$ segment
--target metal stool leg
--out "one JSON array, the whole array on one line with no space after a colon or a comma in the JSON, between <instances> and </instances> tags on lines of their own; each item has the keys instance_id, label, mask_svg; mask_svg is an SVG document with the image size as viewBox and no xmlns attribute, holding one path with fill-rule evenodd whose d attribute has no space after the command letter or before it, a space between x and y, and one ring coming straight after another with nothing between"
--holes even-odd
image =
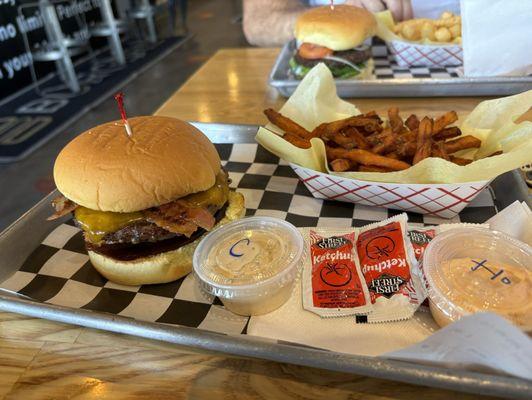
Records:
<instances>
[{"instance_id":1,"label":"metal stool leg","mask_svg":"<svg viewBox=\"0 0 532 400\"><path fill-rule=\"evenodd\" d=\"M146 19L147 28L148 32L148 41L151 43L156 43L157 39L156 31L155 27L154 16L153 8L150 5L148 0L143 0L142 2L144 6L148 11L149 9L149 14Z\"/></svg>"},{"instance_id":2,"label":"metal stool leg","mask_svg":"<svg viewBox=\"0 0 532 400\"><path fill-rule=\"evenodd\" d=\"M60 76L68 87L74 92L80 92L80 86L75 71L71 58L68 52L68 48L65 44L64 36L61 29L54 6L47 0L41 0L39 3L39 7L45 23L44 24L49 41L57 42L62 55L61 59L56 61L56 66Z\"/></svg>"},{"instance_id":3,"label":"metal stool leg","mask_svg":"<svg viewBox=\"0 0 532 400\"><path fill-rule=\"evenodd\" d=\"M118 64L123 65L126 63L125 57L119 34L117 27L117 23L114 17L111 5L110 0L101 0L100 4L100 8L103 20L111 30L111 34L109 37L109 43L111 52Z\"/></svg>"}]
</instances>

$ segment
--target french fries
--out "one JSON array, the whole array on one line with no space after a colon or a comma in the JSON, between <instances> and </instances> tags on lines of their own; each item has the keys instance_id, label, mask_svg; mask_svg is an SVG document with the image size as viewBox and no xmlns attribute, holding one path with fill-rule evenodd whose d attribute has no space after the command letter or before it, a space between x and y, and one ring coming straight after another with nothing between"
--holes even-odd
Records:
<instances>
[{"instance_id":1,"label":"french fries","mask_svg":"<svg viewBox=\"0 0 532 400\"><path fill-rule=\"evenodd\" d=\"M310 139L315 137L324 140L328 164L331 170L335 172L357 171L364 172L388 172L404 170L429 157L441 158L461 166L467 165L474 161L453 155L458 151L480 147L482 141L470 135L463 136L459 128L451 125L459 119L455 111L450 111L434 119L427 117L421 118L413 114L403 121L396 107L388 109L388 121L383 121L374 111L340 120L320 124L311 133L290 119L271 109L265 110L265 114L272 123L285 131L283 138L295 146L304 149L311 148Z\"/></svg>"},{"instance_id":2,"label":"french fries","mask_svg":"<svg viewBox=\"0 0 532 400\"><path fill-rule=\"evenodd\" d=\"M442 129L437 133L433 134L433 139L438 140L444 140L454 138L460 136L462 134L459 128L457 127L450 127Z\"/></svg>"},{"instance_id":3,"label":"french fries","mask_svg":"<svg viewBox=\"0 0 532 400\"><path fill-rule=\"evenodd\" d=\"M442 129L458 120L458 117L455 111L450 111L435 120L433 130L433 134L438 134Z\"/></svg>"},{"instance_id":4,"label":"french fries","mask_svg":"<svg viewBox=\"0 0 532 400\"><path fill-rule=\"evenodd\" d=\"M448 12L443 12L438 20L422 18L407 20L394 25L393 30L396 34L409 41L418 41L427 39L434 42L445 43L461 43L462 38L461 33L461 17Z\"/></svg>"},{"instance_id":5,"label":"french fries","mask_svg":"<svg viewBox=\"0 0 532 400\"><path fill-rule=\"evenodd\" d=\"M335 159L330 162L331 169L336 172L341 172L348 171L351 167L352 163L349 160L341 158L337 158L339 159Z\"/></svg>"},{"instance_id":6,"label":"french fries","mask_svg":"<svg viewBox=\"0 0 532 400\"><path fill-rule=\"evenodd\" d=\"M471 148L479 148L481 144L480 140L470 135L468 135L449 141L445 142L444 147L445 150L448 154Z\"/></svg>"},{"instance_id":7,"label":"french fries","mask_svg":"<svg viewBox=\"0 0 532 400\"><path fill-rule=\"evenodd\" d=\"M270 108L267 109L263 112L272 123L286 132L293 134L297 136L302 139L309 139L312 137L310 132L305 129L295 122L288 118L282 115L276 111Z\"/></svg>"},{"instance_id":8,"label":"french fries","mask_svg":"<svg viewBox=\"0 0 532 400\"><path fill-rule=\"evenodd\" d=\"M473 161L468 159L467 159L451 155L450 157L450 161L458 165L464 166L469 164Z\"/></svg>"},{"instance_id":9,"label":"french fries","mask_svg":"<svg viewBox=\"0 0 532 400\"><path fill-rule=\"evenodd\" d=\"M378 155L365 150L358 149L348 150L337 148L327 148L327 157L330 159L340 158L347 159L356 163L368 166L371 166L387 168L394 171L397 171L409 168L411 165L403 161L390 158Z\"/></svg>"},{"instance_id":10,"label":"french fries","mask_svg":"<svg viewBox=\"0 0 532 400\"><path fill-rule=\"evenodd\" d=\"M433 119L426 117L420 122L416 146L416 150L413 161L413 164L416 164L426 158L430 157L432 146L431 139L434 127Z\"/></svg>"},{"instance_id":11,"label":"french fries","mask_svg":"<svg viewBox=\"0 0 532 400\"><path fill-rule=\"evenodd\" d=\"M445 150L443 143L444 142L439 141L432 144L431 155L433 157L442 158L448 161L450 161L450 157L449 156Z\"/></svg>"}]
</instances>

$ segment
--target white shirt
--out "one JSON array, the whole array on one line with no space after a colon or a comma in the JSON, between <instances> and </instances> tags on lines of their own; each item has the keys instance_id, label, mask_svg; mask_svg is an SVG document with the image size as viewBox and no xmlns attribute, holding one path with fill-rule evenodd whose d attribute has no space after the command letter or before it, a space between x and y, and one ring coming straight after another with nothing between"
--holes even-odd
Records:
<instances>
[{"instance_id":1,"label":"white shirt","mask_svg":"<svg viewBox=\"0 0 532 400\"><path fill-rule=\"evenodd\" d=\"M414 18L430 18L435 19L439 18L442 12L446 11L450 11L455 14L460 14L460 0L411 0ZM314 6L329 5L331 0L309 0L309 5ZM341 4L345 3L345 0L334 0L334 4Z\"/></svg>"}]
</instances>

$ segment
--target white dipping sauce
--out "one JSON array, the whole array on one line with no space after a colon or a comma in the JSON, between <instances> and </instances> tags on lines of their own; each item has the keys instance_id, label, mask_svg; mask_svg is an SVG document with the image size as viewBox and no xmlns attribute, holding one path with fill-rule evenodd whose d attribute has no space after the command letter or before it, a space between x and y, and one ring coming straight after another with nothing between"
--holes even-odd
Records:
<instances>
[{"instance_id":1,"label":"white dipping sauce","mask_svg":"<svg viewBox=\"0 0 532 400\"><path fill-rule=\"evenodd\" d=\"M247 284L257 282L268 278L278 273L282 263L281 258L286 252L286 246L280 232L275 230L269 231L248 230L243 232L236 233L220 240L217 244L214 244L208 255L205 269L214 280L228 284Z\"/></svg>"},{"instance_id":2,"label":"white dipping sauce","mask_svg":"<svg viewBox=\"0 0 532 400\"><path fill-rule=\"evenodd\" d=\"M193 262L195 272L204 290L220 298L228 310L241 315L258 315L270 312L283 305L290 296L298 272L303 251L303 238L294 226L282 220L268 217L251 217L228 224L212 232L204 238L195 251Z\"/></svg>"}]
</instances>

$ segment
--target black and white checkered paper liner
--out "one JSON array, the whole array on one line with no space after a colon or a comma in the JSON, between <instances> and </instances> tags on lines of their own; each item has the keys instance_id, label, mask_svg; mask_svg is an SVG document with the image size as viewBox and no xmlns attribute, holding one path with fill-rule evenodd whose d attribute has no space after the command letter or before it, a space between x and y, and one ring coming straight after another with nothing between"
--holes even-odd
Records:
<instances>
[{"instance_id":1,"label":"black and white checkered paper liner","mask_svg":"<svg viewBox=\"0 0 532 400\"><path fill-rule=\"evenodd\" d=\"M31 254L16 273L2 283L0 287L22 294L40 302L115 314L140 320L187 326L228 334L246 333L248 318L236 315L224 309L220 300L202 293L192 273L177 281L165 284L137 286L121 286L108 281L96 272L90 263L84 244L82 233L71 220L55 228ZM313 198L289 165L256 144L216 144L217 148L232 181L231 185L246 197L247 216L256 215L271 216L284 219L299 227L334 226L340 227L361 226L393 216L400 211ZM466 208L457 216L450 220L427 215L409 214L409 224L421 226L452 222L482 223L497 212L490 190L486 189Z\"/></svg>"},{"instance_id":2,"label":"black and white checkered paper liner","mask_svg":"<svg viewBox=\"0 0 532 400\"><path fill-rule=\"evenodd\" d=\"M433 78L442 79L459 77L457 70L459 67L455 66L441 67L429 67L399 66L383 41L377 38L373 38L371 49L375 66L374 71L375 78L380 79L395 79L428 78Z\"/></svg>"}]
</instances>

